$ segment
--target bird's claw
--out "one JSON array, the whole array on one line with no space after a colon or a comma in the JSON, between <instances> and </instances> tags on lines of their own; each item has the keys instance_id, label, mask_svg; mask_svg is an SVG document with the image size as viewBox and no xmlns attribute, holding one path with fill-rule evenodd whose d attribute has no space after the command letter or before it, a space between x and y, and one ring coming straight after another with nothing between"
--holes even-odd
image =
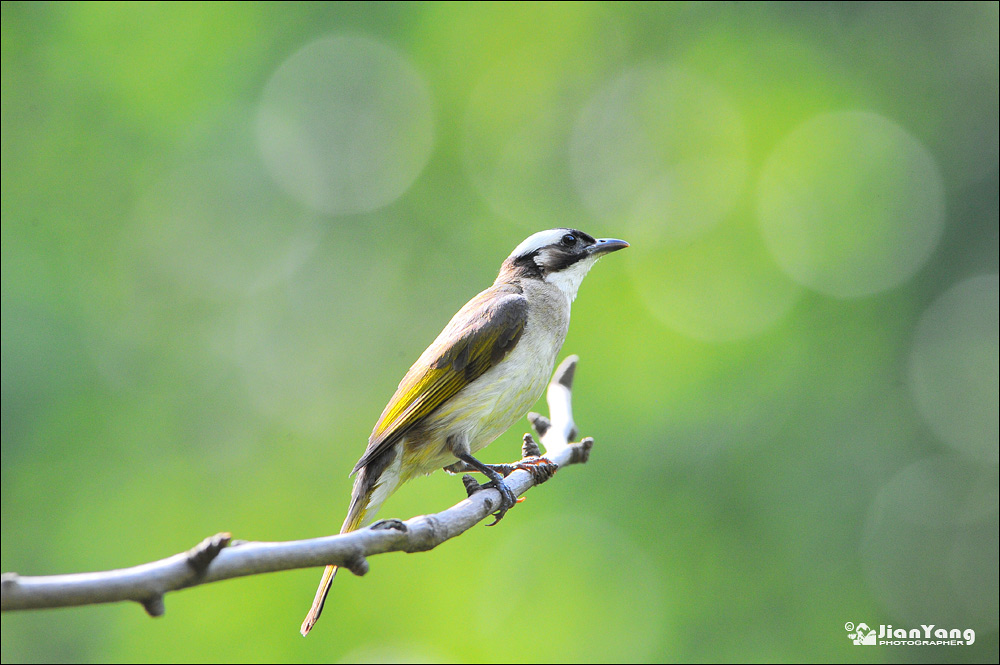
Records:
<instances>
[{"instance_id":1,"label":"bird's claw","mask_svg":"<svg viewBox=\"0 0 1000 665\"><path fill-rule=\"evenodd\" d=\"M536 455L534 456L526 457L518 462L511 465L511 472L518 470L526 471L533 479L536 485L544 482L551 478L559 468L556 464L552 462L546 457Z\"/></svg>"},{"instance_id":2,"label":"bird's claw","mask_svg":"<svg viewBox=\"0 0 1000 665\"><path fill-rule=\"evenodd\" d=\"M502 479L488 482L480 487L485 488L493 488L499 491L501 498L501 503L498 510L492 514L495 520L486 526L494 526L502 519L508 510L516 504L517 500L513 492Z\"/></svg>"}]
</instances>

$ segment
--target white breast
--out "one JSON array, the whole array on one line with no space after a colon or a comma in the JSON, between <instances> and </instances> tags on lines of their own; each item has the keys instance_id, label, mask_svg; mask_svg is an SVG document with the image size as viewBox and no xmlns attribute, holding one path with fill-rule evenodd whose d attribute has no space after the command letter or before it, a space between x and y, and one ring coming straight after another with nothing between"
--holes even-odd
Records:
<instances>
[{"instance_id":1,"label":"white breast","mask_svg":"<svg viewBox=\"0 0 1000 665\"><path fill-rule=\"evenodd\" d=\"M515 347L506 358L463 389L428 418L437 422L435 427L442 444L451 436L457 435L465 438L471 453L475 454L502 434L524 415L542 394L549 380L569 325L569 300L552 285L535 281L525 287L525 294L531 304L525 330ZM442 445L440 457L423 460L421 472L426 473L454 462L455 458Z\"/></svg>"}]
</instances>

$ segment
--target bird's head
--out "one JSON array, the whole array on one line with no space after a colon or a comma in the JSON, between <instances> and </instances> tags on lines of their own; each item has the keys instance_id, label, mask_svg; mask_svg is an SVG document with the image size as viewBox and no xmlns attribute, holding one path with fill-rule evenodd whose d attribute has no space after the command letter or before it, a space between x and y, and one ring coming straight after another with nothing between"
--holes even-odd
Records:
<instances>
[{"instance_id":1,"label":"bird's head","mask_svg":"<svg viewBox=\"0 0 1000 665\"><path fill-rule=\"evenodd\" d=\"M499 278L538 279L555 285L572 301L575 297L583 278L597 260L606 254L630 246L626 241L608 238L597 239L579 230L566 228L556 228L533 234L520 243L504 262Z\"/></svg>"}]
</instances>

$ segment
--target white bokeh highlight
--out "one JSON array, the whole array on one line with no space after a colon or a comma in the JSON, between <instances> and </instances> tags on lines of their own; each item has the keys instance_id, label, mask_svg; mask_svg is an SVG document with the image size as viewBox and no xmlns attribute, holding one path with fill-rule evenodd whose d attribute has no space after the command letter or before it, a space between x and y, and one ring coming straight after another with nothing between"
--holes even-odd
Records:
<instances>
[{"instance_id":1,"label":"white bokeh highlight","mask_svg":"<svg viewBox=\"0 0 1000 665\"><path fill-rule=\"evenodd\" d=\"M1000 459L998 440L1000 363L998 313L998 297L1000 293L1000 280L995 273L970 278L952 287L930 305L919 321L910 358L909 385L921 413L940 440L970 459L996 464Z\"/></svg>"},{"instance_id":2,"label":"white bokeh highlight","mask_svg":"<svg viewBox=\"0 0 1000 665\"><path fill-rule=\"evenodd\" d=\"M918 461L904 468L880 489L871 507L860 549L870 588L885 605L893 623L916 626L931 623L952 628L973 628L980 632L995 630L998 624L997 566L998 544L998 467L968 463L956 457L941 456Z\"/></svg>"},{"instance_id":3,"label":"white bokeh highlight","mask_svg":"<svg viewBox=\"0 0 1000 665\"><path fill-rule=\"evenodd\" d=\"M944 227L945 191L936 160L922 143L897 124L877 114L865 112L825 113L804 123L785 138L766 160L759 180L757 208L761 230L768 246L783 271L803 285L833 297L848 298L872 295L906 282L922 267L938 243Z\"/></svg>"},{"instance_id":4,"label":"white bokeh highlight","mask_svg":"<svg viewBox=\"0 0 1000 665\"><path fill-rule=\"evenodd\" d=\"M686 239L716 225L730 211L745 188L747 176L747 144L742 117L724 90L688 68L672 65L647 65L624 72L601 89L582 110L574 127L570 148L570 166L576 191L588 210L597 217L615 225L628 224L628 238L634 242L673 242Z\"/></svg>"},{"instance_id":5,"label":"white bokeh highlight","mask_svg":"<svg viewBox=\"0 0 1000 665\"><path fill-rule=\"evenodd\" d=\"M374 39L360 36L338 36L321 38L299 49L278 67L266 85L259 106L256 126L257 140L262 158L273 178L295 200L313 210L328 214L353 214L369 212L390 204L407 191L426 165L433 145L433 114L431 93L425 80L401 53Z\"/></svg>"},{"instance_id":6,"label":"white bokeh highlight","mask_svg":"<svg viewBox=\"0 0 1000 665\"><path fill-rule=\"evenodd\" d=\"M692 338L709 342L727 342L760 334L781 320L799 300L803 290L777 267L755 231L726 222L683 244L633 242L628 266L634 284L644 303L657 320L673 330Z\"/></svg>"}]
</instances>

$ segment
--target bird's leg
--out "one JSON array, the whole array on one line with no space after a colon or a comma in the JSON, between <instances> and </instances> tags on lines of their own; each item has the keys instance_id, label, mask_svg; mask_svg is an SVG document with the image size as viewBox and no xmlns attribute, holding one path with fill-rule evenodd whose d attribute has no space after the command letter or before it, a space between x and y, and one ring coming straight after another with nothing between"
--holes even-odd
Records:
<instances>
[{"instance_id":1,"label":"bird's leg","mask_svg":"<svg viewBox=\"0 0 1000 665\"><path fill-rule=\"evenodd\" d=\"M459 461L443 468L447 473L454 474L472 472L479 472L480 468L463 461ZM483 463L482 466L492 469L504 477L509 476L517 467L513 464L487 464Z\"/></svg>"},{"instance_id":2,"label":"bird's leg","mask_svg":"<svg viewBox=\"0 0 1000 665\"><path fill-rule=\"evenodd\" d=\"M495 471L505 478L517 470L524 470L531 474L539 484L550 478L558 468L547 459L542 457L540 449L530 433L526 433L523 438L522 451L522 459L518 462L511 464L480 464ZM442 468L448 473L455 474L480 471L480 467L475 466L463 460Z\"/></svg>"},{"instance_id":3,"label":"bird's leg","mask_svg":"<svg viewBox=\"0 0 1000 665\"><path fill-rule=\"evenodd\" d=\"M491 480L482 487L491 487L498 490L501 496L501 504L499 508L493 515L496 520L487 526L492 526L498 523L509 509L516 503L516 498L513 493L504 481L502 475L488 465L482 463L477 460L470 454L463 452L458 452L457 457L471 467L487 476Z\"/></svg>"}]
</instances>

